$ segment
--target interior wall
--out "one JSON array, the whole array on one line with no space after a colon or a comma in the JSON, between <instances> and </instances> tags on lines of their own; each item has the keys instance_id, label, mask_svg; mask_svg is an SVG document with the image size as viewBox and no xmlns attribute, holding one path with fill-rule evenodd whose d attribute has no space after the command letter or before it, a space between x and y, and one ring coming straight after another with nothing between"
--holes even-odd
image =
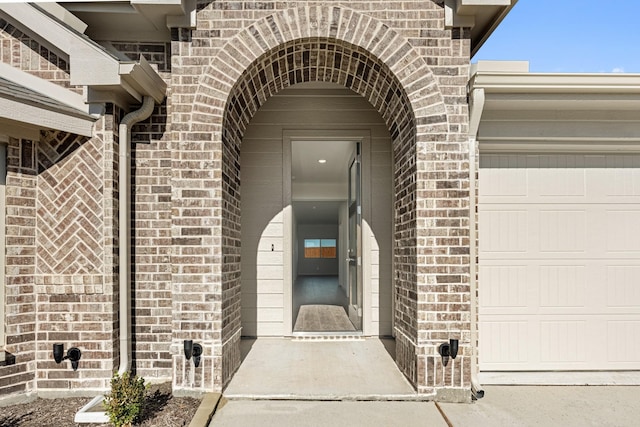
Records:
<instances>
[{"instance_id":1,"label":"interior wall","mask_svg":"<svg viewBox=\"0 0 640 427\"><path fill-rule=\"evenodd\" d=\"M312 83L293 86L268 99L252 119L247 128L241 147L242 309L242 334L246 336L287 336L292 332L285 319L286 306L291 302L285 289L284 256L292 256L283 252L285 233L292 231L284 229L283 153L283 132L291 130L311 130L316 137L324 131L351 130L370 135L372 150L371 167L377 168L371 175L375 183L370 197L374 213L371 218L365 218L371 229L365 239L375 239L371 246L371 283L365 284L365 290L371 293L372 310L369 317L371 335L391 335L391 304L392 274L391 270L392 206L392 193L391 138L387 127L380 115L365 99L350 90L334 85ZM374 188L381 179L387 182L378 189ZM292 242L294 251L296 238Z\"/></svg>"},{"instance_id":2,"label":"interior wall","mask_svg":"<svg viewBox=\"0 0 640 427\"><path fill-rule=\"evenodd\" d=\"M335 239L337 246L339 237L337 224L299 224L297 227L297 241L298 247L302 249L298 252L297 261L298 270L297 275L315 275L324 276L328 275L335 276L339 274L339 264L338 260L344 257L337 248L336 258L305 258L304 243L304 239Z\"/></svg>"}]
</instances>

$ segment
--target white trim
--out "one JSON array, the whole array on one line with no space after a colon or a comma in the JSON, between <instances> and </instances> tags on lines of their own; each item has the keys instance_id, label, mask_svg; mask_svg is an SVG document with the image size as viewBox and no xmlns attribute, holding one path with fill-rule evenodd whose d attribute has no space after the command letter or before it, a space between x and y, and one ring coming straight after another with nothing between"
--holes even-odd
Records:
<instances>
[{"instance_id":1,"label":"white trim","mask_svg":"<svg viewBox=\"0 0 640 427\"><path fill-rule=\"evenodd\" d=\"M88 26L82 21L63 7L55 2L39 2L38 5L41 9L48 13L80 33L84 33Z\"/></svg>"},{"instance_id":2,"label":"white trim","mask_svg":"<svg viewBox=\"0 0 640 427\"><path fill-rule=\"evenodd\" d=\"M89 113L89 107L84 102L83 96L65 88L30 74L4 63L0 62L0 76L15 83L30 89L78 110L82 112Z\"/></svg>"},{"instance_id":3,"label":"white trim","mask_svg":"<svg viewBox=\"0 0 640 427\"><path fill-rule=\"evenodd\" d=\"M615 93L632 94L640 94L640 74L604 73L540 73L510 72L489 72L477 71L471 78L471 88L484 88L487 93L522 93L526 94L539 93L602 93L611 94Z\"/></svg>"},{"instance_id":4,"label":"white trim","mask_svg":"<svg viewBox=\"0 0 640 427\"><path fill-rule=\"evenodd\" d=\"M43 129L55 129L73 133L85 136L92 136L93 126L94 122L90 117L84 118L76 117L63 113L27 104L21 102L0 97L0 118L2 118L34 126Z\"/></svg>"},{"instance_id":5,"label":"white trim","mask_svg":"<svg viewBox=\"0 0 640 427\"><path fill-rule=\"evenodd\" d=\"M640 371L551 371L549 372L481 372L479 375L480 380L483 384L500 385L610 385L640 385Z\"/></svg>"},{"instance_id":6,"label":"white trim","mask_svg":"<svg viewBox=\"0 0 640 427\"><path fill-rule=\"evenodd\" d=\"M531 138L524 138L515 140L512 138L499 138L483 139L480 145L480 154L514 153L574 153L578 152L599 154L606 153L640 153L640 137L627 140L622 139L618 140L612 139L592 139L586 140L583 138L570 139L546 138L535 139Z\"/></svg>"}]
</instances>

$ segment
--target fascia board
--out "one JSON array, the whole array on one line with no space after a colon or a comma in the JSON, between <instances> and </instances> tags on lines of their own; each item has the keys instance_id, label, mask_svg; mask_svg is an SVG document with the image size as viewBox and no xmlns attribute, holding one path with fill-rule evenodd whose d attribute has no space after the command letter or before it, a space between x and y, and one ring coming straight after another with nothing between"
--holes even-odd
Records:
<instances>
[{"instance_id":1,"label":"fascia board","mask_svg":"<svg viewBox=\"0 0 640 427\"><path fill-rule=\"evenodd\" d=\"M85 136L92 136L94 120L87 118L76 117L63 113L19 102L15 100L4 98L0 98L0 118L6 119L35 126L41 129L55 129Z\"/></svg>"},{"instance_id":2,"label":"fascia board","mask_svg":"<svg viewBox=\"0 0 640 427\"><path fill-rule=\"evenodd\" d=\"M89 113L89 108L84 102L83 96L61 86L35 76L4 63L0 63L0 77L4 78L20 85L31 89L68 106L83 112Z\"/></svg>"},{"instance_id":3,"label":"fascia board","mask_svg":"<svg viewBox=\"0 0 640 427\"><path fill-rule=\"evenodd\" d=\"M71 70L71 85L101 84L111 84L112 80L118 78L118 61L105 52L90 43L60 23L30 5L26 3L7 3L0 5L0 10L12 18L11 23L16 22L19 27L25 28L28 34L37 36L38 40L49 46L54 48L56 52L62 52L64 57L69 58Z\"/></svg>"},{"instance_id":4,"label":"fascia board","mask_svg":"<svg viewBox=\"0 0 640 427\"><path fill-rule=\"evenodd\" d=\"M640 74L561 74L541 73L537 74L483 73L477 73L470 79L470 88L483 88L486 93L608 93L640 93Z\"/></svg>"},{"instance_id":5,"label":"fascia board","mask_svg":"<svg viewBox=\"0 0 640 427\"><path fill-rule=\"evenodd\" d=\"M80 33L84 33L88 26L88 25L60 5L54 2L41 2L37 4L39 8L40 8L72 28L76 31Z\"/></svg>"},{"instance_id":6,"label":"fascia board","mask_svg":"<svg viewBox=\"0 0 640 427\"><path fill-rule=\"evenodd\" d=\"M24 32L35 37L41 43L48 47L61 57L69 57L71 48L73 35L64 27L38 11L30 5L26 3L2 3L0 7L2 14L9 18L8 20Z\"/></svg>"}]
</instances>

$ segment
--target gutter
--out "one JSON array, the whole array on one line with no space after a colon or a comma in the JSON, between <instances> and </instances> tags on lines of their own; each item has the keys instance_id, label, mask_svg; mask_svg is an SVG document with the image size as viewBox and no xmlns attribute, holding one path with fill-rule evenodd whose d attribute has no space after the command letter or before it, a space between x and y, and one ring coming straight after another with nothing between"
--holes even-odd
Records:
<instances>
[{"instance_id":1,"label":"gutter","mask_svg":"<svg viewBox=\"0 0 640 427\"><path fill-rule=\"evenodd\" d=\"M131 299L132 295L131 278L131 198L131 126L149 117L154 110L155 102L153 96L145 96L141 108L127 114L122 120L119 126L119 199L119 307L120 351L120 364L117 375L121 375L131 369L132 355L132 326ZM103 409L97 407L102 404L104 397L100 395L94 398L77 412L74 418L75 423L108 423L109 419Z\"/></svg>"},{"instance_id":2,"label":"gutter","mask_svg":"<svg viewBox=\"0 0 640 427\"><path fill-rule=\"evenodd\" d=\"M470 248L470 291L471 297L470 306L471 328L470 326L471 354L471 386L472 396L476 399L484 398L484 392L478 378L478 357L477 353L478 333L478 325L477 270L477 265L476 261L477 257L477 232L476 228L477 224L476 218L477 214L476 183L476 165L477 137L481 118L485 103L485 98L484 89L474 89L470 91L469 104L469 170L470 174L469 195L470 200L469 204L470 226L469 238Z\"/></svg>"}]
</instances>

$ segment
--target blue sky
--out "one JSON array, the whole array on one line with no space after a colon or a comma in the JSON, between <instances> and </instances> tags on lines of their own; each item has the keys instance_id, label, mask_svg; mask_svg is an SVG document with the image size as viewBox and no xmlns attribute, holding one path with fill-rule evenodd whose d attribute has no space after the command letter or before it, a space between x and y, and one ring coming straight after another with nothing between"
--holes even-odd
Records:
<instances>
[{"instance_id":1,"label":"blue sky","mask_svg":"<svg viewBox=\"0 0 640 427\"><path fill-rule=\"evenodd\" d=\"M529 60L531 72L577 72L584 73L617 72L640 73L640 0L520 0L473 58L472 63L481 60Z\"/></svg>"}]
</instances>

